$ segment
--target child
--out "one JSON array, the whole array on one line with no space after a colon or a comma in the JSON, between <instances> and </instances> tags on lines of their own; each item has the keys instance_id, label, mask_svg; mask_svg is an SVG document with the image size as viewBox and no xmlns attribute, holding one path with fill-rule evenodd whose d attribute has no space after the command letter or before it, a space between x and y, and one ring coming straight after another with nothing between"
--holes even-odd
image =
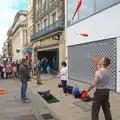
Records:
<instances>
[{"instance_id":1,"label":"child","mask_svg":"<svg viewBox=\"0 0 120 120\"><path fill-rule=\"evenodd\" d=\"M51 69L49 65L48 64L46 69L48 74L50 73L50 69Z\"/></svg>"}]
</instances>

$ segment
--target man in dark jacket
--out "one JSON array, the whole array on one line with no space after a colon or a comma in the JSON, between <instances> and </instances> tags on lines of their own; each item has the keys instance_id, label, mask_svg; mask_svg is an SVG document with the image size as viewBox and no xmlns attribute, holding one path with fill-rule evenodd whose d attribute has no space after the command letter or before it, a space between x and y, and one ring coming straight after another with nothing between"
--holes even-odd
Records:
<instances>
[{"instance_id":1,"label":"man in dark jacket","mask_svg":"<svg viewBox=\"0 0 120 120\"><path fill-rule=\"evenodd\" d=\"M30 79L31 78L30 75L30 70L28 68L26 59L23 58L22 61L22 63L21 63L19 68L20 80L22 84L21 91L21 99L23 103L28 103L31 101L27 98L26 94L27 88L27 83Z\"/></svg>"}]
</instances>

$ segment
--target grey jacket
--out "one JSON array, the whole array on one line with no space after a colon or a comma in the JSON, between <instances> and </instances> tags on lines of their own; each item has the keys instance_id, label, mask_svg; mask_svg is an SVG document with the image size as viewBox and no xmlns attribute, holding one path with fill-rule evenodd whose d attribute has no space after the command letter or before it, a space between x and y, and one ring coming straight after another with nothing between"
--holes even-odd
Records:
<instances>
[{"instance_id":1,"label":"grey jacket","mask_svg":"<svg viewBox=\"0 0 120 120\"><path fill-rule=\"evenodd\" d=\"M20 81L24 82L25 81L29 81L30 79L30 71L24 63L21 63L19 68L20 80Z\"/></svg>"}]
</instances>

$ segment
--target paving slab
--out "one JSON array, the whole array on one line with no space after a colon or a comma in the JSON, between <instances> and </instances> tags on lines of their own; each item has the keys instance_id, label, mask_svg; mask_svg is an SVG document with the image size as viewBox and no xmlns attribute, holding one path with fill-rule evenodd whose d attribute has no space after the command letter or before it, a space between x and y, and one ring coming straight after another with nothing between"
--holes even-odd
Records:
<instances>
[{"instance_id":1,"label":"paving slab","mask_svg":"<svg viewBox=\"0 0 120 120\"><path fill-rule=\"evenodd\" d=\"M58 103L52 104L48 104L40 97L42 100L52 112L62 120L68 120L66 119L73 120L90 120L91 118L91 108L92 102L88 103L84 103L84 102L79 100L72 97L72 95L63 96L63 92L62 88L58 88L57 85L62 82L57 78L50 79L48 79L52 77L48 75L43 75L41 76L42 82L43 84L39 86L35 84L37 83L36 82L35 77L29 84L29 88L35 93L33 94L37 94L37 91L44 91L50 89L51 93L61 101ZM119 105L120 107L120 94L113 91L112 90L110 94L111 112L112 112L113 120L120 120ZM82 90L89 87L89 84L82 83L77 81L70 80L69 79L68 84L74 87L78 87ZM100 120L105 120L102 110L100 112L99 118L100 116ZM93 97L95 89L94 89L89 93L91 97ZM46 81L44 80L47 79Z\"/></svg>"}]
</instances>

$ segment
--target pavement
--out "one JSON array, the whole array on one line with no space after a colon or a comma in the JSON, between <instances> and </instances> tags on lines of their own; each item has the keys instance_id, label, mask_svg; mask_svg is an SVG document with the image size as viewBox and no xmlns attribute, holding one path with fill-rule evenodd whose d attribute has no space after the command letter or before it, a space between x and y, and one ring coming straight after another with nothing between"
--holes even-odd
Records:
<instances>
[{"instance_id":1,"label":"pavement","mask_svg":"<svg viewBox=\"0 0 120 120\"><path fill-rule=\"evenodd\" d=\"M38 95L37 91L44 91L50 89L51 93L57 98L61 101L60 102L52 104L48 104L39 96L42 101L53 114L54 115L61 120L68 120L66 119L73 120L91 120L91 108L92 102L88 103L86 103L80 100L81 99L76 99L71 96L73 95L68 94L67 96L63 96L63 93L62 88L58 88L57 86L60 82L59 78L53 78L52 76L48 75L42 75L41 78L43 84L41 85L36 85L36 79L35 81L36 76L30 83L29 81L29 89L36 95ZM118 105L119 107L120 105L120 94L113 91L111 91L110 96L111 109L113 120L120 120L120 114ZM68 84L74 87L78 87L82 90L89 87L89 85L84 83L79 82L71 80L70 81L69 79ZM100 119L98 120L105 120L104 117L102 110L100 112ZM95 89L94 89L88 94L92 97L94 97L93 96Z\"/></svg>"},{"instance_id":2,"label":"pavement","mask_svg":"<svg viewBox=\"0 0 120 120\"><path fill-rule=\"evenodd\" d=\"M27 104L23 103L21 103L20 98L20 89L21 85L19 81L20 80L0 80L0 89L8 90L9 93L4 95L0 95L0 120L68 120L66 119L73 120L91 120L91 107L92 103L85 103L79 99L76 99L71 96L73 95L68 94L67 96L63 96L63 93L62 88L58 88L57 86L60 82L59 78L53 78L53 76L47 75L42 75L41 77L43 85L37 85L36 82L36 77L30 81L28 85L28 89L27 93L29 98L31 99L31 103ZM111 111L112 112L113 120L120 120L120 114L119 110L120 102L120 94L117 93L112 91L110 95ZM51 104L47 104L45 100L36 92L40 91L44 91L47 90L50 89L51 93L57 98L61 101L60 102ZM78 87L82 90L88 87L90 85L83 83L82 83L75 81L69 80L68 84L74 87ZM101 109L100 115L100 119L98 120L105 120ZM90 94L90 96L93 96L94 90L88 94Z\"/></svg>"},{"instance_id":3,"label":"pavement","mask_svg":"<svg viewBox=\"0 0 120 120\"><path fill-rule=\"evenodd\" d=\"M44 103L39 97L38 95L33 93L29 88L27 92L29 98L31 99L31 103L27 104L28 103L22 103L20 100L20 92L21 84L19 80L15 80L9 79L8 80L4 79L5 80L0 80L0 89L7 90L8 90L8 94L0 95L0 120L49 120L44 117L46 117L46 115L51 117L51 119L50 120L59 120L56 118L54 118L53 114L52 116L52 111L50 111Z\"/></svg>"}]
</instances>

